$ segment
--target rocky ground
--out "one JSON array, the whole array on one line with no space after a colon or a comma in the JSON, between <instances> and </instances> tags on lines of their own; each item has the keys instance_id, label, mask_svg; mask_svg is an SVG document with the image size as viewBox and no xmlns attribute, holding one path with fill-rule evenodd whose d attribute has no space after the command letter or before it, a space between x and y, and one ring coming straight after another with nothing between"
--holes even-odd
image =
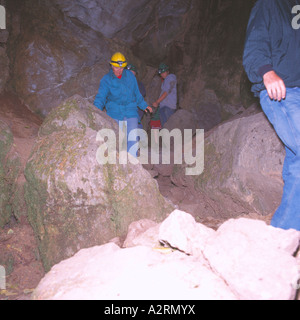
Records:
<instances>
[{"instance_id":1,"label":"rocky ground","mask_svg":"<svg viewBox=\"0 0 300 320\"><path fill-rule=\"evenodd\" d=\"M291 300L295 298L299 271L298 262L293 256L299 245L300 233L295 230L284 230L272 227L261 221L243 218L226 220L216 231L196 222L192 216L184 211L174 210L163 222L158 224L148 219L137 220L128 227L128 234L122 249L114 243L110 243L81 250L73 256L55 265L34 291L32 296L34 300L71 300L75 299L84 300L88 299L137 300L225 300Z\"/></svg>"},{"instance_id":2,"label":"rocky ground","mask_svg":"<svg viewBox=\"0 0 300 320\"><path fill-rule=\"evenodd\" d=\"M4 265L6 269L6 290L0 290L0 300L24 300L29 299L33 290L45 274L40 260L35 238L32 229L25 216L20 216L18 220L13 218L10 223L0 230L0 265ZM25 165L38 132L39 127L43 121L40 118L27 109L17 97L11 94L5 93L0 96L0 119L6 122L10 127L14 136L14 146L22 161L23 165ZM156 177L161 193L168 198L182 210L190 212L195 208L201 208L212 213L209 217L195 217L197 221L215 229L229 217L222 219L213 216L213 211L218 211L222 205L211 201L204 194L193 192L189 187L177 187L171 180L170 176L159 174ZM270 217L262 217L254 214L252 217L262 219L268 222ZM21 174L18 181L20 183L24 182L25 177Z\"/></svg>"}]
</instances>

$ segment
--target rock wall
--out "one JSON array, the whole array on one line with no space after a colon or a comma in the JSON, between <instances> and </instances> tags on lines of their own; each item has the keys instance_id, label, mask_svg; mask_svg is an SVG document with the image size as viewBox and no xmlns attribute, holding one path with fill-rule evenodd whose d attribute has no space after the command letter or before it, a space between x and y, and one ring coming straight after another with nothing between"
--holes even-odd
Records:
<instances>
[{"instance_id":1,"label":"rock wall","mask_svg":"<svg viewBox=\"0 0 300 320\"><path fill-rule=\"evenodd\" d=\"M249 94L241 61L245 31L250 11L254 1L224 0L201 1L195 0L183 1L145 0L141 1L129 0L119 2L117 6L112 2L102 0L58 1L12 0L8 6L15 19L11 19L13 26L9 40L8 53L11 63L11 72L10 85L32 110L46 116L54 106L74 94L79 94L91 102L96 94L101 77L109 70L108 62L112 53L118 50L124 52L128 60L138 66L140 79L144 81L148 92L147 99L149 104L156 100L160 88L156 70L159 63L165 60L171 67L171 71L178 76L178 89L179 107L193 111L204 122L210 123L204 114L209 118L210 110L214 109L214 118L220 121L227 115L220 108L220 104L249 105L253 101ZM217 98L213 104L207 104L209 99L206 89L214 90ZM211 122L210 128L216 124ZM155 85L158 90L152 90Z\"/></svg>"},{"instance_id":2,"label":"rock wall","mask_svg":"<svg viewBox=\"0 0 300 320\"><path fill-rule=\"evenodd\" d=\"M88 99L91 96L95 94L101 78L108 69L107 62L110 56L108 44L102 34L94 32L78 21L73 21L65 19L59 8L46 2L42 4L26 1L22 10L20 22L20 32L11 39L9 52L12 60L12 80L11 85L18 94L32 110L44 116L60 102L76 93Z\"/></svg>"},{"instance_id":3,"label":"rock wall","mask_svg":"<svg viewBox=\"0 0 300 320\"><path fill-rule=\"evenodd\" d=\"M9 33L7 26L7 22L9 19L9 14L6 10L6 1L4 0L0 0L0 4L4 10L0 10L2 14L4 11L4 16L1 15L1 19L0 38L0 68L1 72L0 77L0 93L3 92L7 84L9 77L9 59L7 53L7 44ZM5 28L2 28L2 22L5 26ZM4 17L4 22L3 20Z\"/></svg>"}]
</instances>

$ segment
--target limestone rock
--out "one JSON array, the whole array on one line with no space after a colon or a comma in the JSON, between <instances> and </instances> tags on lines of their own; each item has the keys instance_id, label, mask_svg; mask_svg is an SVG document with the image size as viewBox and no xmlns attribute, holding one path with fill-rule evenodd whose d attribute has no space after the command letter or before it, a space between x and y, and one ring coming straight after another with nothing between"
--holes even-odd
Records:
<instances>
[{"instance_id":1,"label":"limestone rock","mask_svg":"<svg viewBox=\"0 0 300 320\"><path fill-rule=\"evenodd\" d=\"M170 164L155 164L154 166L154 170L151 171L157 171L157 175L161 175L165 177L168 177L172 175L173 168L174 166L172 162L173 162L173 154L174 153L170 152Z\"/></svg>"},{"instance_id":2,"label":"limestone rock","mask_svg":"<svg viewBox=\"0 0 300 320\"><path fill-rule=\"evenodd\" d=\"M211 267L225 280L228 285L241 299L262 300L284 300L293 299L295 296L297 281L299 277L299 272L296 259L292 256L298 248L300 232L291 229L287 231L267 226L264 222L241 218L234 220L232 219L224 223L218 230L214 238L210 238L204 251L204 255L209 261Z\"/></svg>"},{"instance_id":3,"label":"limestone rock","mask_svg":"<svg viewBox=\"0 0 300 320\"><path fill-rule=\"evenodd\" d=\"M159 245L158 229L159 229L160 224L148 219L144 219L137 221L133 222L129 225L128 232L127 236L123 244L123 247L132 247L140 245L148 246L152 247L153 246Z\"/></svg>"},{"instance_id":4,"label":"limestone rock","mask_svg":"<svg viewBox=\"0 0 300 320\"><path fill-rule=\"evenodd\" d=\"M128 236L131 247L123 249L112 243L81 250L72 257L61 262L53 267L40 282L33 294L33 299L69 299L154 300L158 299L203 300L212 299L216 300L245 299L251 300L282 299L286 300L294 298L299 275L297 260L293 255L299 244L300 232L293 230L282 230L268 226L262 221L246 219L233 219L222 224L218 230L214 231L198 223L187 213L175 209L160 225L145 219L131 223ZM159 246L148 238L149 233L155 239L164 240L165 246ZM140 242L141 238L147 241Z\"/></svg>"},{"instance_id":5,"label":"limestone rock","mask_svg":"<svg viewBox=\"0 0 300 320\"><path fill-rule=\"evenodd\" d=\"M208 131L210 130L222 122L222 109L220 103L214 102L201 102L193 113L194 119L194 121L196 121L198 130L199 129L205 129L203 130Z\"/></svg>"},{"instance_id":6,"label":"limestone rock","mask_svg":"<svg viewBox=\"0 0 300 320\"><path fill-rule=\"evenodd\" d=\"M130 223L139 219L146 218L156 221L161 221L165 215L173 210L173 206L162 197L155 182L141 164L133 164L128 160L127 164L119 164L119 152L116 153L116 164L99 164L97 157L98 148L104 143L97 141L98 131L102 129L111 129L117 136L119 127L115 121L79 96L74 96L52 111L46 118L39 131L39 136L33 148L31 156L27 163L25 171L26 181L25 192L29 218L39 241L39 248L44 266L46 270L56 263L73 255L82 248L103 244L115 237L125 237Z\"/></svg>"},{"instance_id":7,"label":"limestone rock","mask_svg":"<svg viewBox=\"0 0 300 320\"><path fill-rule=\"evenodd\" d=\"M179 186L184 185L193 185L192 188L204 193L215 202L222 205L218 214L224 217L235 217L242 214L254 212L264 215L273 214L280 202L283 184L282 177L282 170L285 153L282 143L277 136L273 128L262 112L245 117L241 117L224 123L215 128L208 133L205 138L204 155L204 169L203 173L197 176L185 176L184 166L178 165L174 169L171 178L174 183Z\"/></svg>"},{"instance_id":8,"label":"limestone rock","mask_svg":"<svg viewBox=\"0 0 300 320\"><path fill-rule=\"evenodd\" d=\"M235 299L234 294L226 287L225 283L209 270L206 264L179 252L175 252L171 254L158 252L149 247L144 246L122 249L112 243L87 249L82 249L73 257L54 266L48 274L43 278L33 294L33 298L39 300L51 299L58 300L83 300L87 299L104 300L179 300L216 299Z\"/></svg>"},{"instance_id":9,"label":"limestone rock","mask_svg":"<svg viewBox=\"0 0 300 320\"><path fill-rule=\"evenodd\" d=\"M184 132L184 129L191 129L194 134L195 130L203 127L200 127L198 122L193 113L187 110L181 109L179 109L172 115L171 116L165 124L164 127L170 131L174 129L180 129L182 133L183 136Z\"/></svg>"},{"instance_id":10,"label":"limestone rock","mask_svg":"<svg viewBox=\"0 0 300 320\"><path fill-rule=\"evenodd\" d=\"M201 224L196 222L192 215L188 214L185 212L178 210L174 210L162 223L159 229L159 237L160 241L167 243L173 247L192 255L196 256L201 254L205 247L207 239L214 236L215 230L208 228Z\"/></svg>"},{"instance_id":11,"label":"limestone rock","mask_svg":"<svg viewBox=\"0 0 300 320\"><path fill-rule=\"evenodd\" d=\"M213 193L213 189L217 189L232 196L238 201L240 200L247 204L256 212L266 215L274 212L279 204L281 198L283 183L281 175L285 152L282 144L271 125L268 121L263 113L258 114L228 122L220 126L208 136L205 152L205 166L204 174L199 176L198 185L203 189L208 190Z\"/></svg>"}]
</instances>

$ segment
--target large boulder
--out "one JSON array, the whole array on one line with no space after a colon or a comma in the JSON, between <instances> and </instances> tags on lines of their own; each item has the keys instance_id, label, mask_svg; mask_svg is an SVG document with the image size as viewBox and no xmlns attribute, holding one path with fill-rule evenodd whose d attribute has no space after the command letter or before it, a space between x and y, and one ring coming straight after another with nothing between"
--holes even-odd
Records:
<instances>
[{"instance_id":1,"label":"large boulder","mask_svg":"<svg viewBox=\"0 0 300 320\"><path fill-rule=\"evenodd\" d=\"M182 300L227 300L231 299L250 300L294 299L299 275L296 259L293 255L299 245L300 233L295 230L284 230L271 227L261 221L246 219L232 219L226 222L216 231L196 222L192 216L183 211L175 210L162 223L156 224L144 219L131 224L125 244L127 248L122 248L112 243L81 250L74 256L61 262L53 267L40 282L33 294L33 299L72 299L153 300L177 299Z\"/></svg>"},{"instance_id":2,"label":"large boulder","mask_svg":"<svg viewBox=\"0 0 300 320\"><path fill-rule=\"evenodd\" d=\"M39 248L44 266L46 270L59 261L71 256L80 249L98 244L103 244L112 238L125 236L130 223L141 218L147 218L157 221L161 220L173 209L172 205L163 198L158 189L157 183L153 180L148 172L144 170L141 164L133 164L129 161L125 164L120 164L118 160L115 164L100 164L97 159L97 150L103 143L99 142L98 131L102 129L109 129L117 135L118 131L117 123L103 112L99 110L79 96L74 96L53 110L46 118L39 131L39 135L25 170L26 179L25 194L28 207L29 219L37 236Z\"/></svg>"},{"instance_id":3,"label":"large boulder","mask_svg":"<svg viewBox=\"0 0 300 320\"><path fill-rule=\"evenodd\" d=\"M217 231L215 237L208 239L203 253L210 263L210 265L226 282L229 287L236 292L241 299L254 299L269 300L294 299L296 290L298 286L299 272L297 261L293 256L297 250L299 245L300 233L294 229L285 230L268 226L262 221L241 218L239 219L231 219L222 224Z\"/></svg>"},{"instance_id":4,"label":"large boulder","mask_svg":"<svg viewBox=\"0 0 300 320\"><path fill-rule=\"evenodd\" d=\"M170 117L166 123L165 122L164 128L169 129L167 130L172 131L174 129L180 129L182 133L183 135L184 133L184 129L191 129L195 134L195 130L199 127L196 119L193 113L187 110L181 109L179 109L172 115Z\"/></svg>"},{"instance_id":5,"label":"large boulder","mask_svg":"<svg viewBox=\"0 0 300 320\"><path fill-rule=\"evenodd\" d=\"M232 217L247 213L255 212L262 215L266 215L274 213L280 202L281 198L283 185L282 176L282 170L285 154L284 148L273 128L262 112L250 116L242 117L236 119L222 124L210 131L206 136L204 150L204 170L202 174L195 176L185 176L183 167L178 166L173 170L172 181L178 185L183 184L190 185L202 193L204 193L216 203L222 204L219 214L224 217Z\"/></svg>"}]
</instances>

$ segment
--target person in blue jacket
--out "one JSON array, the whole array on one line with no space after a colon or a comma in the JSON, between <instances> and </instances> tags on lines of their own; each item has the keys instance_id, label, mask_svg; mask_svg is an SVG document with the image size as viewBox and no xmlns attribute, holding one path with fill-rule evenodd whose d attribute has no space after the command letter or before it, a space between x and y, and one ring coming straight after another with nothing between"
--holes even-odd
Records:
<instances>
[{"instance_id":1,"label":"person in blue jacket","mask_svg":"<svg viewBox=\"0 0 300 320\"><path fill-rule=\"evenodd\" d=\"M111 70L101 79L99 89L94 101L94 105L98 108L102 110L105 108L108 115L115 120L121 125L125 122L127 125L127 151L135 157L137 156L138 144L138 137L135 131L138 127L138 111L137 106L143 110L152 112L152 108L146 103L140 92L136 78L132 73L132 72L126 69L127 63L124 55L117 51L111 58L110 65L111 63ZM131 138L128 140L131 131Z\"/></svg>"},{"instance_id":2,"label":"person in blue jacket","mask_svg":"<svg viewBox=\"0 0 300 320\"><path fill-rule=\"evenodd\" d=\"M253 7L248 24L243 57L243 65L250 80L253 84L252 89L255 96L259 97L262 108L280 138L285 146L286 154L282 173L284 182L283 194L280 205L274 214L271 221L272 226L284 229L292 229L300 230L300 103L300 29L298 24L300 8L300 0L258 0Z\"/></svg>"}]
</instances>

